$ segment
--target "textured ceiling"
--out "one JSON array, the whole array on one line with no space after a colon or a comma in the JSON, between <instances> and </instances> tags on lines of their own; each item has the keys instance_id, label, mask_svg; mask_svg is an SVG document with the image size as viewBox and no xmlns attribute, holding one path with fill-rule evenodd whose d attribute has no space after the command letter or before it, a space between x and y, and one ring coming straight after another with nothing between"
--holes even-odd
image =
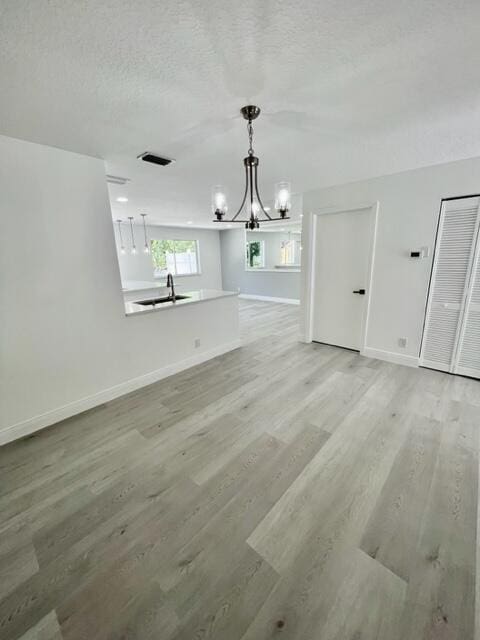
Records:
<instances>
[{"instance_id":1,"label":"textured ceiling","mask_svg":"<svg viewBox=\"0 0 480 640\"><path fill-rule=\"evenodd\" d=\"M151 222L200 224L210 221L210 185L224 182L229 188L231 209L240 195L243 168L241 163L247 144L244 121L236 115L244 103L258 104L264 112L256 124L256 148L261 160L261 187L267 201L276 180L290 178L296 192L322 186L480 154L480 104L478 76L480 57L480 2L476 0L308 0L290 1L172 0L6 0L0 4L0 133L105 158L108 172L132 179L126 187L110 187L114 217L148 211ZM146 149L176 158L177 163L165 168L146 165L135 158ZM130 200L121 206L115 199L122 194Z\"/></svg>"}]
</instances>

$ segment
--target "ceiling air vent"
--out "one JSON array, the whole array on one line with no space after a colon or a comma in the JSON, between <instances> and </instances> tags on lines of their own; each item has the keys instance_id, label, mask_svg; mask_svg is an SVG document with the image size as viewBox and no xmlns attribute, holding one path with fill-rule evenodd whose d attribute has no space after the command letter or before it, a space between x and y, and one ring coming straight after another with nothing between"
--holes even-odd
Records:
<instances>
[{"instance_id":1,"label":"ceiling air vent","mask_svg":"<svg viewBox=\"0 0 480 640\"><path fill-rule=\"evenodd\" d=\"M151 152L144 152L138 156L138 159L151 163L159 165L164 166L168 165L175 161L175 160L157 155Z\"/></svg>"},{"instance_id":2,"label":"ceiling air vent","mask_svg":"<svg viewBox=\"0 0 480 640\"><path fill-rule=\"evenodd\" d=\"M130 179L119 176L117 176L108 174L106 175L107 181L108 183L121 185L125 185Z\"/></svg>"}]
</instances>

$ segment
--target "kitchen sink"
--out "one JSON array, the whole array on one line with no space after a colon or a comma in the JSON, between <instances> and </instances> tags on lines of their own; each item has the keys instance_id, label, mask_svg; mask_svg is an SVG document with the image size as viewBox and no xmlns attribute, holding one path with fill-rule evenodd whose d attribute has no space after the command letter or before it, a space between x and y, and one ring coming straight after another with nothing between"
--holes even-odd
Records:
<instances>
[{"instance_id":1,"label":"kitchen sink","mask_svg":"<svg viewBox=\"0 0 480 640\"><path fill-rule=\"evenodd\" d=\"M139 304L145 306L155 306L158 304L169 302L173 302L172 296L163 297L139 301L134 301L135 304ZM180 300L187 299L191 296L181 295L176 295L174 300Z\"/></svg>"}]
</instances>

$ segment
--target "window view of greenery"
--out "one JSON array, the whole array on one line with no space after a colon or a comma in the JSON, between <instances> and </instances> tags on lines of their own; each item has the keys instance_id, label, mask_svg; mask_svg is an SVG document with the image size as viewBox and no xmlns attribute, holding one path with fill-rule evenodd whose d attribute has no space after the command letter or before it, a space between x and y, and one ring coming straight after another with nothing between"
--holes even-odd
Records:
<instances>
[{"instance_id":1,"label":"window view of greenery","mask_svg":"<svg viewBox=\"0 0 480 640\"><path fill-rule=\"evenodd\" d=\"M151 253L154 269L154 273L155 277L166 277L169 272L175 275L191 275L198 274L198 248L196 240L151 240Z\"/></svg>"},{"instance_id":2,"label":"window view of greenery","mask_svg":"<svg viewBox=\"0 0 480 640\"><path fill-rule=\"evenodd\" d=\"M246 243L246 260L248 268L262 268L265 266L265 262L264 241L262 240L260 241L250 241Z\"/></svg>"}]
</instances>

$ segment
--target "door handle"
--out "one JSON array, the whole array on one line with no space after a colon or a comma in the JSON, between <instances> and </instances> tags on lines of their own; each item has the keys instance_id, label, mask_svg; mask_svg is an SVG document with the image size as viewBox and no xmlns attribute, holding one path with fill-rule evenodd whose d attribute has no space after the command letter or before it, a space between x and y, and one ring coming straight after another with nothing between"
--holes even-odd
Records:
<instances>
[{"instance_id":1,"label":"door handle","mask_svg":"<svg viewBox=\"0 0 480 640\"><path fill-rule=\"evenodd\" d=\"M363 289L355 290L354 289L353 293L361 295L365 295L366 291L366 290L362 288Z\"/></svg>"}]
</instances>

